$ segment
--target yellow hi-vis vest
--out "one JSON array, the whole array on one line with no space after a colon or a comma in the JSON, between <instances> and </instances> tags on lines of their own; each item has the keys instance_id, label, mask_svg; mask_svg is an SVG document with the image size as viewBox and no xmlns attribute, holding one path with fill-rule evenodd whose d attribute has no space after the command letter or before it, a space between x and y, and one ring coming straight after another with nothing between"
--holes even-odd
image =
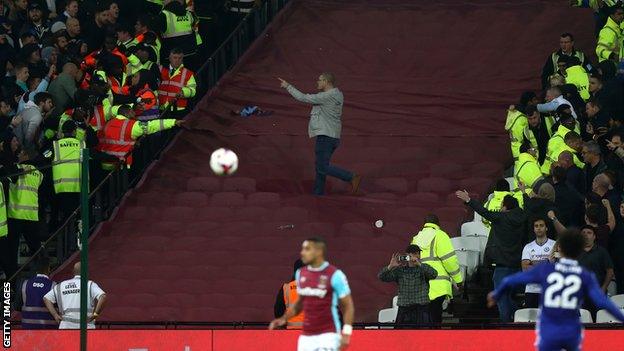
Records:
<instances>
[{"instance_id":1,"label":"yellow hi-vis vest","mask_svg":"<svg viewBox=\"0 0 624 351\"><path fill-rule=\"evenodd\" d=\"M39 207L38 190L43 178L42 173L33 166L25 164L21 164L17 166L21 171L26 172L18 176L17 183L10 183L9 190L8 218L33 221L39 221L38 211Z\"/></svg>"},{"instance_id":2,"label":"yellow hi-vis vest","mask_svg":"<svg viewBox=\"0 0 624 351\"><path fill-rule=\"evenodd\" d=\"M2 183L0 183L0 238L4 237L8 235L8 229L6 201L5 196L4 189Z\"/></svg>"},{"instance_id":3,"label":"yellow hi-vis vest","mask_svg":"<svg viewBox=\"0 0 624 351\"><path fill-rule=\"evenodd\" d=\"M622 44L622 32L620 26L609 16L606 23L599 33L596 48L596 53L600 62L607 60L612 53L616 53L616 60L619 60L620 49Z\"/></svg>"},{"instance_id":4,"label":"yellow hi-vis vest","mask_svg":"<svg viewBox=\"0 0 624 351\"><path fill-rule=\"evenodd\" d=\"M514 192L506 191L494 191L492 197L485 202L484 206L487 210L496 212L500 212L502 205L503 200L505 196L510 195L514 197L518 202L520 207L523 208L523 200L524 200L522 191L512 191ZM490 222L486 219L482 217L482 221L485 226L490 227Z\"/></svg>"},{"instance_id":5,"label":"yellow hi-vis vest","mask_svg":"<svg viewBox=\"0 0 624 351\"><path fill-rule=\"evenodd\" d=\"M538 160L540 155L539 152L539 146L536 138L534 134L529 125L524 128L523 133L524 139L528 141L531 146L538 152ZM553 116L540 116L545 120L545 124L549 137L552 137L553 133L552 131L552 127L555 123Z\"/></svg>"},{"instance_id":6,"label":"yellow hi-vis vest","mask_svg":"<svg viewBox=\"0 0 624 351\"><path fill-rule=\"evenodd\" d=\"M438 272L437 277L429 281L429 298L432 300L442 296L452 296L453 294L451 281L453 281L458 284L463 281L460 271L459 263L453 246L449 237L438 225L431 223L426 223L423 228L413 239L411 243L417 245L421 248L421 262L428 264Z\"/></svg>"},{"instance_id":7,"label":"yellow hi-vis vest","mask_svg":"<svg viewBox=\"0 0 624 351\"><path fill-rule=\"evenodd\" d=\"M580 65L575 65L577 66L570 67L566 69L566 83L575 85L581 97L586 101L590 98L590 94L588 89L589 85L589 77L586 70Z\"/></svg>"},{"instance_id":8,"label":"yellow hi-vis vest","mask_svg":"<svg viewBox=\"0 0 624 351\"><path fill-rule=\"evenodd\" d=\"M512 156L516 160L520 152L519 151L523 141L523 132L525 127L528 126L528 121L526 116L521 112L517 110L509 111L508 109L507 116L505 126L505 130L509 133L510 137Z\"/></svg>"},{"instance_id":9,"label":"yellow hi-vis vest","mask_svg":"<svg viewBox=\"0 0 624 351\"><path fill-rule=\"evenodd\" d=\"M521 182L528 188L532 188L535 183L540 179L544 177L543 176L538 163L536 159L532 155L528 153L521 153L515 163L514 168L514 176L516 183Z\"/></svg>"},{"instance_id":10,"label":"yellow hi-vis vest","mask_svg":"<svg viewBox=\"0 0 624 351\"><path fill-rule=\"evenodd\" d=\"M56 194L61 193L79 193L81 182L81 150L85 148L85 143L76 138L68 137L53 142L54 157L52 170L54 190Z\"/></svg>"},{"instance_id":11,"label":"yellow hi-vis vest","mask_svg":"<svg viewBox=\"0 0 624 351\"><path fill-rule=\"evenodd\" d=\"M167 26L166 30L161 37L165 39L184 36L189 35L194 35L194 31L193 27L194 23L194 18L193 14L189 11L186 12L184 16L179 16L167 10L162 11L166 18Z\"/></svg>"},{"instance_id":12,"label":"yellow hi-vis vest","mask_svg":"<svg viewBox=\"0 0 624 351\"><path fill-rule=\"evenodd\" d=\"M293 308L298 299L296 280L295 282L294 280L290 282L283 285L284 302L287 310ZM304 315L303 311L287 321L287 329L302 329L304 320Z\"/></svg>"},{"instance_id":13,"label":"yellow hi-vis vest","mask_svg":"<svg viewBox=\"0 0 624 351\"><path fill-rule=\"evenodd\" d=\"M576 154L576 151L572 149L566 144L564 140L565 136L570 131L566 126L560 125L556 132L551 138L548 143L546 157L541 167L542 173L546 175L550 174L550 170L552 163L557 161L560 154L564 151L568 151L572 152L575 165L582 169L584 167L584 163L580 160Z\"/></svg>"}]
</instances>

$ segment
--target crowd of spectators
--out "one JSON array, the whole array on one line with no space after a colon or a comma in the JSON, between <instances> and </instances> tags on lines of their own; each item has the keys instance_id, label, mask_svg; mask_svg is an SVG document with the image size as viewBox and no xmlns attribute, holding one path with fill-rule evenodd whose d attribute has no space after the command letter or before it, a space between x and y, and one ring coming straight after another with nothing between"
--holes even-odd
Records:
<instances>
[{"instance_id":1,"label":"crowd of spectators","mask_svg":"<svg viewBox=\"0 0 624 351\"><path fill-rule=\"evenodd\" d=\"M563 33L559 39L559 49L548 56L541 75L543 92L524 92L517 103L509 106L505 127L510 136L510 145L514 160L512 185L503 178L497 183L496 190L484 207L472 199L466 191L458 191L457 196L483 217L491 228L485 254L485 264L494 266L493 284L498 287L503 278L520 270L529 269L543 260L557 260L557 235L569 227L580 228L587 241L584 254L579 259L579 263L594 273L605 292L615 282L615 293L624 293L624 201L622 196L624 189L624 87L622 39L624 39L624 10L621 3L613 1L610 7L606 2L598 1L594 7L598 29L595 45L596 59L576 48L573 33ZM500 319L504 322L510 322L518 305L513 295L502 296L498 304ZM537 307L539 287L526 286L524 307ZM585 305L595 315L596 311L593 306Z\"/></svg>"},{"instance_id":2,"label":"crowd of spectators","mask_svg":"<svg viewBox=\"0 0 624 351\"><path fill-rule=\"evenodd\" d=\"M90 149L90 183L95 186L111 169L131 166L133 145L140 138L153 133L160 143L170 134L158 132L184 124L180 120L185 116L196 93L195 71L202 65L206 52L215 48L244 16L261 2L256 0L217 1L195 3L189 0L0 0L0 186L0 274L8 278L16 272L21 236L29 246L20 250L24 256L32 255L78 206L79 182L75 181L79 175L78 151L83 145ZM202 8L202 21L194 8ZM162 115L171 119L161 120Z\"/></svg>"}]
</instances>

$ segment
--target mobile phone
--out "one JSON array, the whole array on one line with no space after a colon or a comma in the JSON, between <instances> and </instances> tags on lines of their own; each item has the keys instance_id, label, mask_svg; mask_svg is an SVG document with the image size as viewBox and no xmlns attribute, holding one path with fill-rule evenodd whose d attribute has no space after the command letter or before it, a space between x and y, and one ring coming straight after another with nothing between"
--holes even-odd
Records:
<instances>
[{"instance_id":1,"label":"mobile phone","mask_svg":"<svg viewBox=\"0 0 624 351\"><path fill-rule=\"evenodd\" d=\"M410 260L410 255L406 254L401 254L403 255L399 255L398 261L401 262L409 262Z\"/></svg>"}]
</instances>

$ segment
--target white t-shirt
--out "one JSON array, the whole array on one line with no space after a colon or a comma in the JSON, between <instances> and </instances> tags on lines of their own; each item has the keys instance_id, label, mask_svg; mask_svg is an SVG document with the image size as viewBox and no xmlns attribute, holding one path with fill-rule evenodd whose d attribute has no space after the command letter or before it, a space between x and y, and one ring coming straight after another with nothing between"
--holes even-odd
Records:
<instances>
[{"instance_id":1,"label":"white t-shirt","mask_svg":"<svg viewBox=\"0 0 624 351\"><path fill-rule=\"evenodd\" d=\"M544 244L540 245L535 241L528 243L524 248L522 254L522 260L531 260L534 264L539 261L547 261L549 258L554 246L556 242L552 239L548 239ZM527 284L525 289L525 293L541 293L541 288L539 284Z\"/></svg>"},{"instance_id":2,"label":"white t-shirt","mask_svg":"<svg viewBox=\"0 0 624 351\"><path fill-rule=\"evenodd\" d=\"M62 320L58 329L80 329L80 276L77 275L73 278L62 282L58 284L44 296L49 301L57 304ZM99 298L106 293L93 281L88 281L88 287L87 312L89 316L93 314L94 304L95 300ZM88 323L88 328L92 329L96 328L94 322Z\"/></svg>"}]
</instances>

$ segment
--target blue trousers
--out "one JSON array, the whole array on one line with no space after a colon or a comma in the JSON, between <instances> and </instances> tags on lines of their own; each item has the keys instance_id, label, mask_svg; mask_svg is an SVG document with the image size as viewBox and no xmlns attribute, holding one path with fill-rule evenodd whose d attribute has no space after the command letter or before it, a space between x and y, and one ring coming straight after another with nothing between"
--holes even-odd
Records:
<instances>
[{"instance_id":1,"label":"blue trousers","mask_svg":"<svg viewBox=\"0 0 624 351\"><path fill-rule=\"evenodd\" d=\"M512 298L512 291L508 291L501 295L497 302L497 306L499 311L499 316L500 320L504 323L508 323L513 322L514 314L517 308L515 303ZM499 287L502 282L504 278L515 273L519 271L518 269L505 267L496 267L494 271L493 278L493 283L495 289Z\"/></svg>"},{"instance_id":2,"label":"blue trousers","mask_svg":"<svg viewBox=\"0 0 624 351\"><path fill-rule=\"evenodd\" d=\"M353 178L353 173L338 167L330 165L331 157L339 145L340 139L330 137L328 136L320 135L316 137L315 148L315 153L316 159L315 163L316 171L316 176L313 193L316 195L323 195L325 191L325 186L326 178L328 175L342 180L349 183Z\"/></svg>"}]
</instances>

